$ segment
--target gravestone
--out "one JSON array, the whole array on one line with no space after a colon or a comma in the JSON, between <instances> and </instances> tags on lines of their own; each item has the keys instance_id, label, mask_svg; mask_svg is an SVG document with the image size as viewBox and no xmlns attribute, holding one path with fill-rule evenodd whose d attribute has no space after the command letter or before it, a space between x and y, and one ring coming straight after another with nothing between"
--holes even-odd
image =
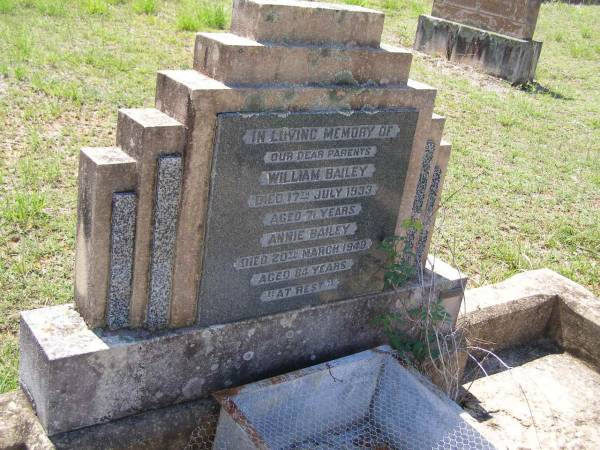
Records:
<instances>
[{"instance_id":1,"label":"gravestone","mask_svg":"<svg viewBox=\"0 0 600 450\"><path fill-rule=\"evenodd\" d=\"M221 114L218 120L203 269L199 300L199 323L208 325L264 315L306 305L333 301L381 291L383 287L382 266L385 262L378 253L377 242L395 233L397 210L405 180L418 112L409 110L383 110L375 112L356 111L351 113L328 112L279 114L261 113L248 117L238 113Z\"/></svg>"},{"instance_id":2,"label":"gravestone","mask_svg":"<svg viewBox=\"0 0 600 450\"><path fill-rule=\"evenodd\" d=\"M532 40L542 0L434 0L431 15L420 15L414 48L420 51L445 57L450 60L475 66L492 75L504 78L514 83L524 83L533 80L541 49L542 43Z\"/></svg>"},{"instance_id":3,"label":"gravestone","mask_svg":"<svg viewBox=\"0 0 600 450\"><path fill-rule=\"evenodd\" d=\"M215 391L373 347L384 341L383 331L373 324L376 316L433 298L439 298L455 321L465 281L457 271L427 255L451 147L441 139L445 119L433 113L436 90L408 78L412 53L380 43L384 14L361 7L297 1L235 0L230 33L198 33L194 53L194 70L167 70L157 73L156 108L119 110L116 147L82 149L80 157L75 286L75 303L22 313L20 383L31 398L44 429L52 435L207 396ZM384 288L385 256L380 249L381 241L394 235L403 239L399 249L404 262L413 266L418 277L396 290Z\"/></svg>"}]
</instances>

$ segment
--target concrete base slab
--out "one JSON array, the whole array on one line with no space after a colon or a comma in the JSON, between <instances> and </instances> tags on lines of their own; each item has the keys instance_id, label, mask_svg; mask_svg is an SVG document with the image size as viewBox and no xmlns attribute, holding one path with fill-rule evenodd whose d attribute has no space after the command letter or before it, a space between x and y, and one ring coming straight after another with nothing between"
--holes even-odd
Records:
<instances>
[{"instance_id":1,"label":"concrete base slab","mask_svg":"<svg viewBox=\"0 0 600 450\"><path fill-rule=\"evenodd\" d=\"M491 441L504 443L499 448L516 448L523 445L538 448L537 441L550 444L539 448L558 448L569 439L572 448L597 448L598 409L595 403L599 394L600 352L600 301L583 287L552 271L545 269L521 273L504 282L467 291L459 328L468 328L471 340L497 353L514 370L509 370L489 357L485 367L490 377L471 374L465 387L475 380L465 406L480 423L475 424L477 429ZM173 376L180 385L181 354L176 353L172 358L177 367L170 367L166 356L177 342L183 342L193 368L203 360L210 370L216 356L210 346L219 345L223 358L231 357L231 364L240 364L237 355L242 355L238 379L264 378L242 357L256 359L245 350L248 333L263 334L256 329L271 322L274 334L258 356L262 360L270 360L272 373L280 373L272 367L283 367L285 360L278 352L282 346L273 344L277 339L307 348L316 346L310 338L304 344L293 337L282 338L282 332L297 331L298 313L317 323L307 335L317 330L316 341L339 332L339 317L347 317L346 332L320 347L320 355L328 352L342 355L350 345L342 346L343 341L364 343L370 335L360 327L369 321L360 317L361 311L374 313L377 299L370 299L362 310L352 301L332 309L329 318L323 313L327 308L283 314L258 321L204 329L188 329L153 337L99 336L82 327L79 334L75 326L82 321L76 318L71 328L46 317L54 308L38 310L39 323L22 329L33 328L41 344L32 343L48 351L37 364L48 372L30 372L27 379L30 387L44 388L43 382L62 363L66 368L91 367L97 371L88 381L86 372L62 372L66 382L56 384L57 391L40 391L59 403L46 406L45 413L64 414L69 421L78 414L89 420L88 409L97 414L97 396L84 397L82 390L96 386L100 394L109 395L120 413L128 411L124 405L144 405L135 383L148 392L153 388L149 380L156 377L163 382ZM45 449L142 449L211 448L216 418L214 403L202 399L153 410L116 420L65 433L57 433L49 439L24 394L20 390L0 396L0 449L28 448ZM58 347L52 353L43 333L60 335L59 343L66 347L60 358ZM79 402L72 413L69 409L71 398L60 401L60 394L71 395L79 391ZM399 302L416 296L414 288L397 296ZM156 351L155 344L164 339L168 344L162 355ZM379 300L382 310L395 302L391 298ZM80 341L79 356L67 357L68 352L77 353L71 346ZM109 358L122 352L131 362ZM114 385L112 395L107 382L124 383L128 386ZM105 346L105 350L89 351L96 343ZM519 396L522 388L526 393L530 406ZM438 265L439 272L452 273L447 266ZM192 343L202 349L194 357ZM33 354L23 358L32 367ZM131 368L134 372L130 378L123 375ZM534 410L535 430L529 409ZM268 350L273 354L269 359L262 353ZM330 334L318 328L332 327ZM202 338L203 331L215 339ZM219 380L212 377L209 381L216 385ZM37 374L37 385L30 379ZM201 377L203 369L195 371ZM314 365L307 361L303 367ZM370 334L375 342L379 337Z\"/></svg>"},{"instance_id":2,"label":"concrete base slab","mask_svg":"<svg viewBox=\"0 0 600 450\"><path fill-rule=\"evenodd\" d=\"M494 358L488 358L482 365L488 376L473 366L476 373L472 380L466 380L465 386L470 388L466 406L485 428L491 429L509 448L577 449L600 447L600 406L596 400L600 397L600 372L571 354L563 351L553 341L545 340L501 351L497 355L511 370Z\"/></svg>"},{"instance_id":3,"label":"concrete base slab","mask_svg":"<svg viewBox=\"0 0 600 450\"><path fill-rule=\"evenodd\" d=\"M106 450L179 450L183 449L206 450L211 449L217 423L219 410L217 402L211 399L203 399L172 406L77 430L48 437L35 414L25 393L21 389L0 396L0 450Z\"/></svg>"},{"instance_id":4,"label":"concrete base slab","mask_svg":"<svg viewBox=\"0 0 600 450\"><path fill-rule=\"evenodd\" d=\"M600 394L600 300L581 286L554 272L544 269L519 274L501 283L467 291L465 295L464 314L460 317L460 328L466 328L472 346L468 352L480 362L476 365L471 358L466 368L463 388L470 390L462 404L480 422L477 427L483 434L504 444L499 448L587 449L600 447L600 408L597 401Z\"/></svg>"},{"instance_id":5,"label":"concrete base slab","mask_svg":"<svg viewBox=\"0 0 600 450\"><path fill-rule=\"evenodd\" d=\"M140 330L134 331L92 332L70 304L23 312L21 318L20 347L20 383L31 398L41 423L49 436L158 408L206 397L217 390L258 380L373 347L384 342L382 331L374 319L384 313L404 310L406 304L417 303L429 298L442 298L447 310L456 316L466 280L440 260L434 263L435 272L427 271L422 282L413 282L399 290L332 303L224 325L205 327L193 327L155 333Z\"/></svg>"},{"instance_id":6,"label":"concrete base slab","mask_svg":"<svg viewBox=\"0 0 600 450\"><path fill-rule=\"evenodd\" d=\"M495 33L428 15L420 15L413 49L426 53L443 57L451 61L474 66L489 74L506 79L512 83L519 84L533 80L542 46L541 42L519 39Z\"/></svg>"}]
</instances>

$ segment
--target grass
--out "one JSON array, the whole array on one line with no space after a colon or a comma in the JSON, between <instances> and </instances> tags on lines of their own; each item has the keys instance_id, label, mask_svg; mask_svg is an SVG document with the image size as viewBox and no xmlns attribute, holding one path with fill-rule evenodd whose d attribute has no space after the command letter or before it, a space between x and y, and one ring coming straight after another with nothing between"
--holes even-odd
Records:
<instances>
[{"instance_id":1,"label":"grass","mask_svg":"<svg viewBox=\"0 0 600 450\"><path fill-rule=\"evenodd\" d=\"M156 70L167 68L190 68L195 30L228 28L229 1L63 0L0 0L0 393L16 387L18 311L72 301L72 290L78 154L80 147L114 145L117 108L122 107L153 107ZM543 3L535 38L544 42L536 83L522 89L421 54L414 57L411 77L439 88L436 111L447 116L445 135L454 145L446 183L443 210L439 217L440 231L433 241L436 249L470 276L472 286L496 282L520 271L548 266L600 294L600 29L600 7ZM384 42L411 46L419 13L430 11L431 3L423 0L364 0L364 6L385 9L387 15Z\"/></svg>"},{"instance_id":2,"label":"grass","mask_svg":"<svg viewBox=\"0 0 600 450\"><path fill-rule=\"evenodd\" d=\"M219 2L215 2L210 0L184 0L177 16L177 29L184 31L198 31L205 28L224 29L228 21L226 8L224 4Z\"/></svg>"},{"instance_id":3,"label":"grass","mask_svg":"<svg viewBox=\"0 0 600 450\"><path fill-rule=\"evenodd\" d=\"M157 10L157 0L134 0L133 4L133 8L136 13L141 14L156 14Z\"/></svg>"}]
</instances>

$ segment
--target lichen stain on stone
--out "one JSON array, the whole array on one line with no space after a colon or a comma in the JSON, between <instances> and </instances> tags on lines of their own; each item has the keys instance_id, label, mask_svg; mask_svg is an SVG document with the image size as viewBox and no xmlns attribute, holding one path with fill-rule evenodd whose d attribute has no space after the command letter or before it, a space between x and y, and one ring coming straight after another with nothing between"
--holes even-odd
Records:
<instances>
[{"instance_id":1,"label":"lichen stain on stone","mask_svg":"<svg viewBox=\"0 0 600 450\"><path fill-rule=\"evenodd\" d=\"M210 330L206 330L202 332L201 336L205 339L210 339L212 336L212 332L211 334Z\"/></svg>"},{"instance_id":2,"label":"lichen stain on stone","mask_svg":"<svg viewBox=\"0 0 600 450\"><path fill-rule=\"evenodd\" d=\"M297 98L298 94L294 89L289 89L291 90L287 90L283 93L283 97L286 102L291 102L295 99Z\"/></svg>"},{"instance_id":3,"label":"lichen stain on stone","mask_svg":"<svg viewBox=\"0 0 600 450\"><path fill-rule=\"evenodd\" d=\"M266 14L265 19L267 22L272 22L272 23L276 22L278 18L276 13L273 11L270 12Z\"/></svg>"},{"instance_id":4,"label":"lichen stain on stone","mask_svg":"<svg viewBox=\"0 0 600 450\"><path fill-rule=\"evenodd\" d=\"M255 93L249 95L245 100L243 109L249 111L259 111L264 110L264 101L262 95L259 93Z\"/></svg>"},{"instance_id":5,"label":"lichen stain on stone","mask_svg":"<svg viewBox=\"0 0 600 450\"><path fill-rule=\"evenodd\" d=\"M339 72L334 75L333 83L337 85L348 86L358 86L359 84L357 80L354 77L353 73L349 70L344 70Z\"/></svg>"},{"instance_id":6,"label":"lichen stain on stone","mask_svg":"<svg viewBox=\"0 0 600 450\"><path fill-rule=\"evenodd\" d=\"M184 349L184 353L185 357L189 359L193 359L196 355L200 349L201 348L194 343L189 343Z\"/></svg>"},{"instance_id":7,"label":"lichen stain on stone","mask_svg":"<svg viewBox=\"0 0 600 450\"><path fill-rule=\"evenodd\" d=\"M296 313L291 316L282 318L279 322L282 327L284 328L288 328L292 327L292 325L296 317Z\"/></svg>"},{"instance_id":8,"label":"lichen stain on stone","mask_svg":"<svg viewBox=\"0 0 600 450\"><path fill-rule=\"evenodd\" d=\"M202 378L194 377L187 382L181 391L184 397L189 398L194 397L197 393L201 391L203 384L204 386L205 380Z\"/></svg>"}]
</instances>

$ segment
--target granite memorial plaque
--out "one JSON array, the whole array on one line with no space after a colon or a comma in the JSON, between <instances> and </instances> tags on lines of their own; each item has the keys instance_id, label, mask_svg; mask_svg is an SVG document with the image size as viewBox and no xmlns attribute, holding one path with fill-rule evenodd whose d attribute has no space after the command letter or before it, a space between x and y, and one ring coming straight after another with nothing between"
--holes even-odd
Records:
<instances>
[{"instance_id":1,"label":"granite memorial plaque","mask_svg":"<svg viewBox=\"0 0 600 450\"><path fill-rule=\"evenodd\" d=\"M378 247L381 240L394 234L418 116L416 109L349 112L219 114L217 135L215 144L202 276L200 281L198 321L202 325L220 324L380 291L383 287L382 255Z\"/></svg>"}]
</instances>

